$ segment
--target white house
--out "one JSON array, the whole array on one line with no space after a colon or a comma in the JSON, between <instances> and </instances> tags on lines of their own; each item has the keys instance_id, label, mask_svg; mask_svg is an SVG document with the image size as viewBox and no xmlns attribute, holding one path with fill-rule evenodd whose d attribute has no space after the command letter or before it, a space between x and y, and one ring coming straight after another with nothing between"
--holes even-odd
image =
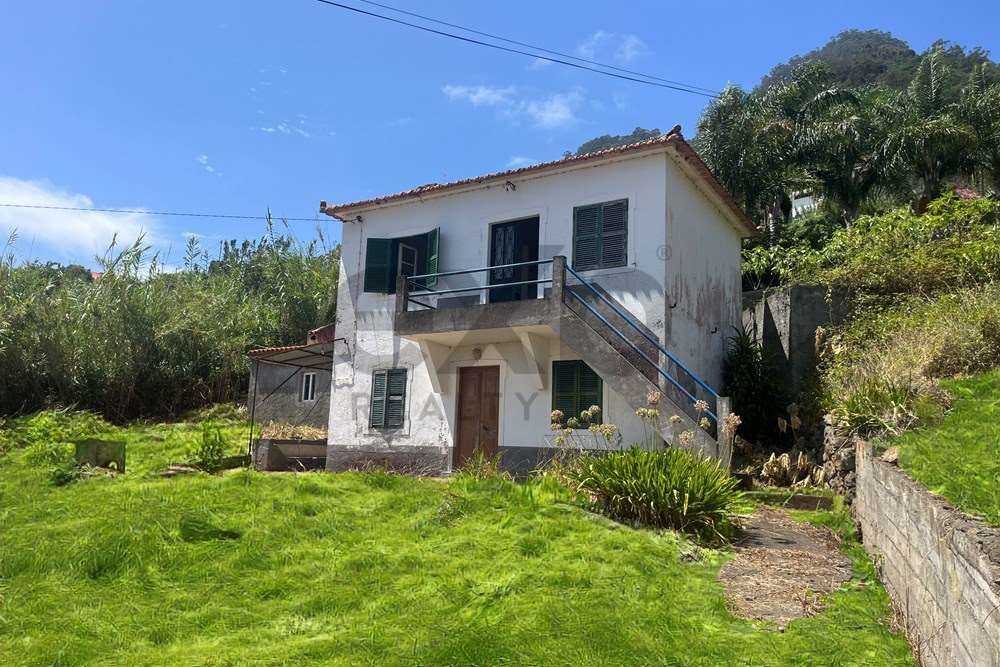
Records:
<instances>
[{"instance_id":1,"label":"white house","mask_svg":"<svg viewBox=\"0 0 1000 667\"><path fill-rule=\"evenodd\" d=\"M527 471L552 452L551 412L559 408L567 418L598 404L602 421L617 424L623 445L650 440L650 430L674 444L685 430L710 449L727 401L718 397L726 340L740 321L740 241L756 231L676 128L659 138L599 152L345 204L320 206L322 211L344 222L328 436L327 469L341 469L371 462L423 472L446 472L459 466L477 449L488 455L501 454L505 467ZM662 392L659 425L635 416L656 388ZM574 443L599 447L603 440L581 428Z\"/></svg>"}]
</instances>

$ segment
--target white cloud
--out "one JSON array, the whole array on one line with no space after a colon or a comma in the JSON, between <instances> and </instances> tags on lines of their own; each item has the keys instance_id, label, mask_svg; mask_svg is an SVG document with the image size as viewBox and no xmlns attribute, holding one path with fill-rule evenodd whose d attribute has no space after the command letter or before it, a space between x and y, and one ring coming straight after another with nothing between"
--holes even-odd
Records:
<instances>
[{"instance_id":1,"label":"white cloud","mask_svg":"<svg viewBox=\"0 0 1000 667\"><path fill-rule=\"evenodd\" d=\"M613 104L615 105L616 109L620 111L625 110L628 106L628 97L623 93L614 93L612 97Z\"/></svg>"},{"instance_id":2,"label":"white cloud","mask_svg":"<svg viewBox=\"0 0 1000 667\"><path fill-rule=\"evenodd\" d=\"M641 38L634 34L628 33L621 34L598 30L578 45L576 51L578 56L592 60L608 55L616 61L623 64L631 62L648 51L646 44Z\"/></svg>"},{"instance_id":3,"label":"white cloud","mask_svg":"<svg viewBox=\"0 0 1000 667\"><path fill-rule=\"evenodd\" d=\"M598 51L604 48L611 35L603 30L598 30L578 45L576 49L577 55L583 58L594 59L597 55Z\"/></svg>"},{"instance_id":4,"label":"white cloud","mask_svg":"<svg viewBox=\"0 0 1000 667\"><path fill-rule=\"evenodd\" d=\"M303 114L295 114L299 117L295 123L286 119L271 125L257 127L258 130L268 134L279 134L288 136L292 135L296 135L307 138L312 137L312 132L307 127L307 117Z\"/></svg>"},{"instance_id":5,"label":"white cloud","mask_svg":"<svg viewBox=\"0 0 1000 667\"><path fill-rule=\"evenodd\" d=\"M465 86L448 84L442 87L442 92L450 99L454 101L459 100L468 102L475 106L500 106L510 103L516 89L512 87L499 88L486 86Z\"/></svg>"},{"instance_id":6,"label":"white cloud","mask_svg":"<svg viewBox=\"0 0 1000 667\"><path fill-rule=\"evenodd\" d=\"M620 62L627 63L632 61L647 51L646 43L640 38L633 34L626 34L622 36L622 40L614 54L614 58Z\"/></svg>"},{"instance_id":7,"label":"white cloud","mask_svg":"<svg viewBox=\"0 0 1000 667\"><path fill-rule=\"evenodd\" d=\"M211 164L207 155L205 154L201 154L195 157L195 161L203 167L206 172L222 177L223 173L216 170L216 168Z\"/></svg>"},{"instance_id":8,"label":"white cloud","mask_svg":"<svg viewBox=\"0 0 1000 667\"><path fill-rule=\"evenodd\" d=\"M442 92L452 100L468 102L476 107L492 107L498 109L501 117L516 122L525 117L538 127L549 129L571 125L578 121L577 110L587 101L581 89L566 92L554 93L542 98L534 98L516 94L517 90L512 86L501 88L495 87L450 85L442 86Z\"/></svg>"},{"instance_id":9,"label":"white cloud","mask_svg":"<svg viewBox=\"0 0 1000 667\"><path fill-rule=\"evenodd\" d=\"M49 250L61 255L61 259L83 260L83 254L102 254L116 235L119 246L129 244L143 234L146 243L155 244L160 240L155 218L139 213L118 214L114 213L44 209L10 208L0 207L0 230L5 238L15 229L19 238L17 249L21 252L36 244L44 245ZM89 196L61 189L46 181L33 181L0 176L0 202L78 208L93 208L94 204ZM32 254L39 255L36 249Z\"/></svg>"},{"instance_id":10,"label":"white cloud","mask_svg":"<svg viewBox=\"0 0 1000 667\"><path fill-rule=\"evenodd\" d=\"M553 64L551 60L540 58L535 58L527 67L528 70L539 70L549 66Z\"/></svg>"},{"instance_id":11,"label":"white cloud","mask_svg":"<svg viewBox=\"0 0 1000 667\"><path fill-rule=\"evenodd\" d=\"M584 97L580 91L574 91L567 93L557 93L543 99L524 102L524 111L534 122L538 126L544 128L552 128L561 127L573 124L577 121L576 111L584 101Z\"/></svg>"},{"instance_id":12,"label":"white cloud","mask_svg":"<svg viewBox=\"0 0 1000 667\"><path fill-rule=\"evenodd\" d=\"M522 156L512 156L506 166L511 169L516 169L537 163L537 160L533 158Z\"/></svg>"}]
</instances>

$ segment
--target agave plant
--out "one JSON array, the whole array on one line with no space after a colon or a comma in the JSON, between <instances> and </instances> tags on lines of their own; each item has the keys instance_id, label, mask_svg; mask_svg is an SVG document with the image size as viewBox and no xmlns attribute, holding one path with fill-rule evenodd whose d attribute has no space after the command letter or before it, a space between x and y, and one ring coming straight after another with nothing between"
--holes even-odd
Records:
<instances>
[{"instance_id":1,"label":"agave plant","mask_svg":"<svg viewBox=\"0 0 1000 667\"><path fill-rule=\"evenodd\" d=\"M639 525L680 530L710 542L725 540L732 536L734 529L733 517L739 510L742 498L737 481L716 461L679 449L653 451L633 449L580 458L570 476L595 509L618 521Z\"/></svg>"}]
</instances>

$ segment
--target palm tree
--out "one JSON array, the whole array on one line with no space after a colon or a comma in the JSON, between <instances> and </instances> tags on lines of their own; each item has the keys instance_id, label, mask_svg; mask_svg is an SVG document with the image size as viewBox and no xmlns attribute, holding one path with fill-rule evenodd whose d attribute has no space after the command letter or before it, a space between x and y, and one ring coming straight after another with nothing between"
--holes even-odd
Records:
<instances>
[{"instance_id":1,"label":"palm tree","mask_svg":"<svg viewBox=\"0 0 1000 667\"><path fill-rule=\"evenodd\" d=\"M990 84L987 80L984 66L980 65L973 69L969 83L963 90L961 100L958 107L958 117L968 125L975 137L975 147L972 154L976 167L985 181L991 189L994 197L1000 197L1000 83Z\"/></svg>"},{"instance_id":2,"label":"palm tree","mask_svg":"<svg viewBox=\"0 0 1000 667\"><path fill-rule=\"evenodd\" d=\"M915 211L922 212L929 201L940 195L947 178L960 174L968 168L968 153L975 143L972 131L954 116L954 107L944 96L949 73L943 63L941 51L935 50L922 58L914 78L908 88L897 96L888 107L889 132L881 148L882 155L888 165L902 175L918 182L917 198L914 204Z\"/></svg>"},{"instance_id":3,"label":"palm tree","mask_svg":"<svg viewBox=\"0 0 1000 667\"><path fill-rule=\"evenodd\" d=\"M828 74L823 66L808 64L796 69L789 78L777 82L761 92L747 93L735 86L728 87L704 112L699 122L695 147L716 175L743 205L749 215L769 231L770 243L776 243L782 226L791 216L791 192L807 184L804 172L795 159L795 139L805 109L822 107L840 98L840 92L827 85Z\"/></svg>"},{"instance_id":4,"label":"palm tree","mask_svg":"<svg viewBox=\"0 0 1000 667\"><path fill-rule=\"evenodd\" d=\"M796 157L821 198L839 208L845 226L849 227L857 217L862 205L876 187L882 183L884 171L879 148L888 133L885 110L889 95L884 89L872 87L855 92L844 91L819 97L805 109L798 125L796 140Z\"/></svg>"}]
</instances>

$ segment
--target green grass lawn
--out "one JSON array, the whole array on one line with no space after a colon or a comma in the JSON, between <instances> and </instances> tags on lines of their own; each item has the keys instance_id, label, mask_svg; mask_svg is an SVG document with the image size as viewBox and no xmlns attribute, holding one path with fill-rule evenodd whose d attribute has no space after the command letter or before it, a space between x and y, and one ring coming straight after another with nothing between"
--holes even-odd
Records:
<instances>
[{"instance_id":1,"label":"green grass lawn","mask_svg":"<svg viewBox=\"0 0 1000 667\"><path fill-rule=\"evenodd\" d=\"M141 425L116 432L128 441L130 473L117 479L95 478L55 488L46 471L28 465L29 452L18 448L0 457L0 654L3 665L416 665L914 665L907 643L889 630L889 601L857 543L847 545L858 576L831 597L821 615L792 622L783 632L734 618L727 612L717 573L728 552L697 547L674 533L627 529L582 511L551 480L517 484L501 479L420 480L380 473L263 474L249 471L162 479L150 474L182 456L199 429L189 425ZM846 529L842 513L801 513L802 518ZM234 452L242 448L246 431L231 422L225 429Z\"/></svg>"},{"instance_id":2,"label":"green grass lawn","mask_svg":"<svg viewBox=\"0 0 1000 667\"><path fill-rule=\"evenodd\" d=\"M941 421L931 426L904 434L889 443L900 447L900 465L917 480L961 509L981 516L994 525L1000 525L1000 370L942 383L955 398L952 408Z\"/></svg>"}]
</instances>

